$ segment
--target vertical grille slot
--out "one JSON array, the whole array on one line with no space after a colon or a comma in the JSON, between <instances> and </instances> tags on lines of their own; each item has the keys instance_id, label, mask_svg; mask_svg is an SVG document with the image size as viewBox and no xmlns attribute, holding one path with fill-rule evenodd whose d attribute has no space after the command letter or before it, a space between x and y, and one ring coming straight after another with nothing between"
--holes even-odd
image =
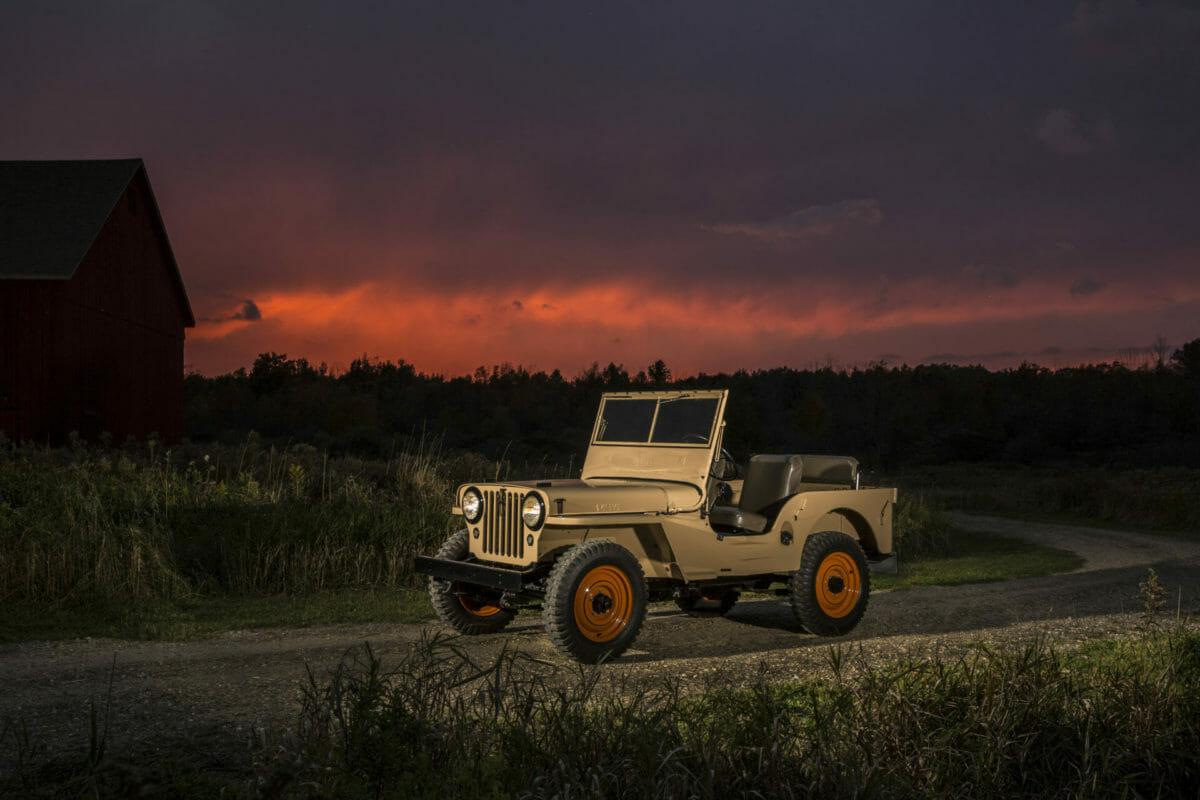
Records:
<instances>
[{"instance_id":1,"label":"vertical grille slot","mask_svg":"<svg viewBox=\"0 0 1200 800\"><path fill-rule=\"evenodd\" d=\"M521 493L515 490L484 488L485 513L483 523L483 553L510 558L523 558L524 554L523 522L521 516Z\"/></svg>"}]
</instances>

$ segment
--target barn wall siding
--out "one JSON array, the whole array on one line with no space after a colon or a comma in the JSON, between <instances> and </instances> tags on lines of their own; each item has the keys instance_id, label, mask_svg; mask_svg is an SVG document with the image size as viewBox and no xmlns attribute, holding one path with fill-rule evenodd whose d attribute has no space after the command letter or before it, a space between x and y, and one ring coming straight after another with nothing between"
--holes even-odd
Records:
<instances>
[{"instance_id":1,"label":"barn wall siding","mask_svg":"<svg viewBox=\"0 0 1200 800\"><path fill-rule=\"evenodd\" d=\"M0 323L4 344L0 357L0 420L6 437L12 440L29 439L43 440L52 428L55 410L52 391L53 371L53 327L55 323L55 309L61 305L65 285L55 281L5 281L0 289Z\"/></svg>"},{"instance_id":2,"label":"barn wall siding","mask_svg":"<svg viewBox=\"0 0 1200 800\"><path fill-rule=\"evenodd\" d=\"M0 334L5 344L0 359L0 423L7 437L59 443L73 431L93 441L106 431L118 442L129 436L144 438L154 432L169 442L183 437L183 354L187 302L180 289L168 243L157 224L148 183L141 170L127 188L72 277L67 281L13 280L0 282Z\"/></svg>"},{"instance_id":3,"label":"barn wall siding","mask_svg":"<svg viewBox=\"0 0 1200 800\"><path fill-rule=\"evenodd\" d=\"M155 229L152 213L148 207L147 192L139 175L116 203L108 220L69 282L71 296L69 301L86 305L135 326L183 339L184 317L172 276L173 268L163 239Z\"/></svg>"}]
</instances>

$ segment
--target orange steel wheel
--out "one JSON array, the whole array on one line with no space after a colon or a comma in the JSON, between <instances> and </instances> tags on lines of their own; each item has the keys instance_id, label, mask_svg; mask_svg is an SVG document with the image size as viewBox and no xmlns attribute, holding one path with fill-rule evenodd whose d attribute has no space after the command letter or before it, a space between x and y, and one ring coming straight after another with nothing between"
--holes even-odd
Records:
<instances>
[{"instance_id":1,"label":"orange steel wheel","mask_svg":"<svg viewBox=\"0 0 1200 800\"><path fill-rule=\"evenodd\" d=\"M454 588L458 601L465 611L473 615L480 617L490 617L503 611L499 606L481 601L461 593L461 586L457 583Z\"/></svg>"},{"instance_id":2,"label":"orange steel wheel","mask_svg":"<svg viewBox=\"0 0 1200 800\"><path fill-rule=\"evenodd\" d=\"M430 602L439 619L463 635L478 635L498 632L511 622L517 612L513 609L500 607L486 588L461 581L446 581L431 576L429 583ZM452 561L468 561L470 557L468 529L463 529L450 536L437 552L437 558Z\"/></svg>"},{"instance_id":3,"label":"orange steel wheel","mask_svg":"<svg viewBox=\"0 0 1200 800\"><path fill-rule=\"evenodd\" d=\"M623 570L613 565L598 565L587 572L578 585L573 600L573 615L579 630L587 639L597 642L609 642L617 638L628 624L634 608L634 594L632 584Z\"/></svg>"},{"instance_id":4,"label":"orange steel wheel","mask_svg":"<svg viewBox=\"0 0 1200 800\"><path fill-rule=\"evenodd\" d=\"M862 576L855 561L849 554L836 551L827 555L818 566L815 585L816 600L821 610L831 618L838 619L845 617L854 609L862 590Z\"/></svg>"}]
</instances>

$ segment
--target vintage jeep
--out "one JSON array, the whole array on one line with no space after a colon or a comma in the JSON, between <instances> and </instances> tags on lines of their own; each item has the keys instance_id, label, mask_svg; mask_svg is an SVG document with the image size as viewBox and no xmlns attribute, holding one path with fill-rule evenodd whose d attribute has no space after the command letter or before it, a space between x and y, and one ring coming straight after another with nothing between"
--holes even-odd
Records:
<instances>
[{"instance_id":1,"label":"vintage jeep","mask_svg":"<svg viewBox=\"0 0 1200 800\"><path fill-rule=\"evenodd\" d=\"M744 590L770 591L789 596L793 612L807 631L829 636L847 633L860 621L869 600L869 569L894 570L892 513L897 494L893 488L860 488L858 462L849 456L761 455L751 457L741 478L722 444L727 390L612 393L603 395L580 479L467 484L457 489L454 511L467 525L449 538L434 557L417 557L416 570L429 575L432 603L439 617L464 635L501 631L521 608L540 604L546 633L561 652L588 664L620 655L637 637L650 601L673 598L684 611L726 613Z\"/></svg>"}]
</instances>

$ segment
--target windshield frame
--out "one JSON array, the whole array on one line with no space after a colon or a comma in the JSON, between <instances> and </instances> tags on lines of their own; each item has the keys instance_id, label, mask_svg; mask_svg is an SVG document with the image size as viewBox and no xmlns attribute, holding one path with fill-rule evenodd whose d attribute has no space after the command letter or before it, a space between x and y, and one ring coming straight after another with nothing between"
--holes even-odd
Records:
<instances>
[{"instance_id":1,"label":"windshield frame","mask_svg":"<svg viewBox=\"0 0 1200 800\"><path fill-rule=\"evenodd\" d=\"M696 392L663 393L659 392L617 394L606 394L602 396L590 442L591 446L610 447L651 447L684 448L706 450L711 448L713 439L719 429L722 416L722 392ZM697 430L693 433L704 441L655 441L663 408L682 401L699 401L712 404L712 415L706 430ZM645 437L640 439L635 438L609 439L604 438L608 423L605 412L610 403L649 403L654 403ZM636 420L639 425L643 420Z\"/></svg>"},{"instance_id":2,"label":"windshield frame","mask_svg":"<svg viewBox=\"0 0 1200 800\"><path fill-rule=\"evenodd\" d=\"M669 483L690 486L696 491L693 500L677 499L667 513L693 511L703 507L707 494L714 455L719 452L725 429L724 415L728 400L728 390L718 390L623 392L605 393L601 399L601 409L605 402L619 398L632 399L677 400L683 398L705 398L716 402L716 409L708 432L709 442L659 443L647 441L628 443L611 443L599 439L602 414L598 410L580 478L585 481L604 479L642 483Z\"/></svg>"}]
</instances>

